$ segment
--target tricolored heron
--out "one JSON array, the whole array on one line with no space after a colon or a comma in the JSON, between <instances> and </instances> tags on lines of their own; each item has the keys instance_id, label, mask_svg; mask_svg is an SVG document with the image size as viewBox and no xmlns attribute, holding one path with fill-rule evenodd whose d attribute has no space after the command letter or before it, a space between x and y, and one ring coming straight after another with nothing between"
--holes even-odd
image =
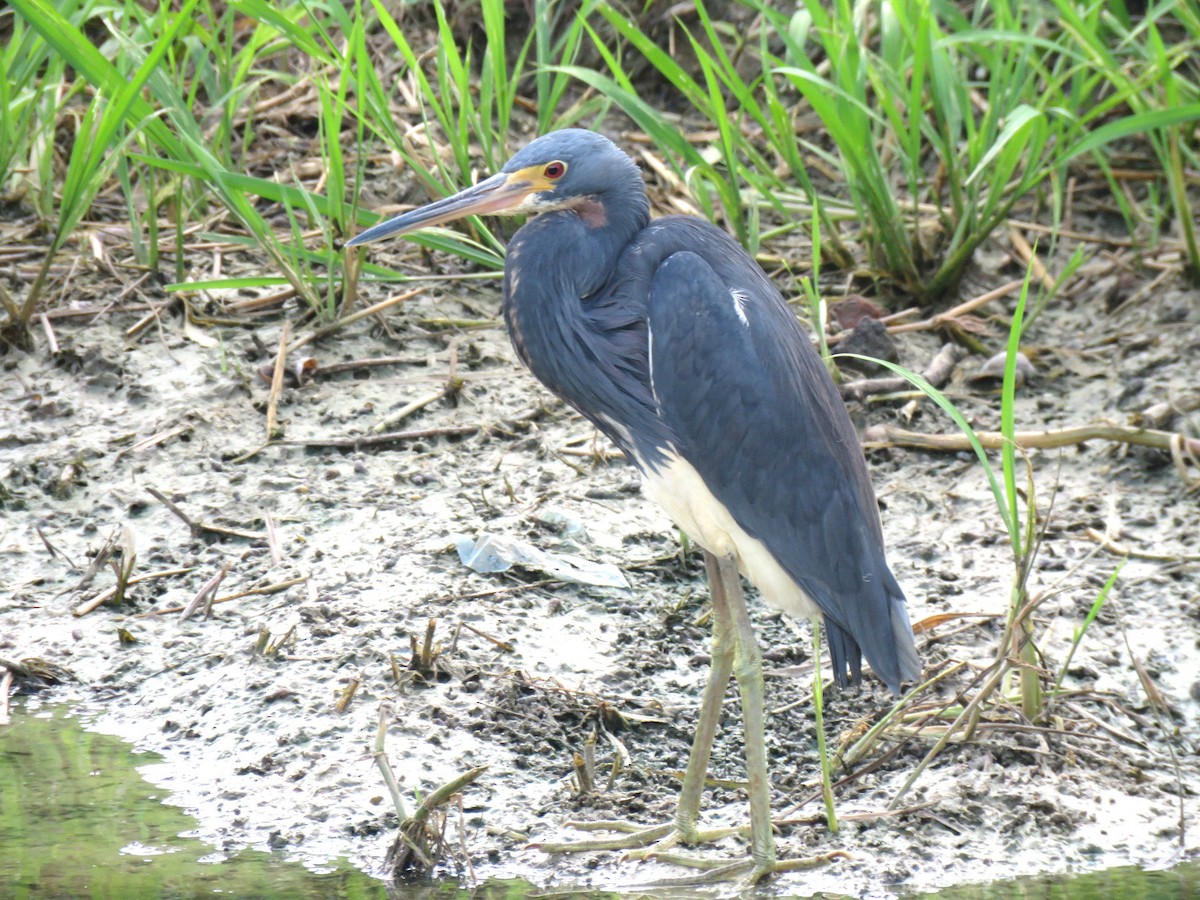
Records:
<instances>
[{"instance_id":1,"label":"tricolored heron","mask_svg":"<svg viewBox=\"0 0 1200 900\"><path fill-rule=\"evenodd\" d=\"M919 675L920 666L902 590L887 565L876 501L858 439L834 384L794 314L757 264L733 239L708 222L681 215L653 220L637 164L605 136L572 128L534 139L496 174L457 194L372 227L347 242L351 247L474 214L533 214L508 245L503 287L503 314L515 351L537 378L616 443L641 472L647 492L704 551L714 607L712 668L674 822L611 841L578 842L555 849L629 848L657 842L652 850L697 841L700 799L723 698L732 673L742 696L751 816L751 881L778 869L771 823L765 744L761 658L743 599L739 572L755 584L768 602L794 616L823 619L837 684L860 680L862 656L892 692Z\"/></svg>"}]
</instances>

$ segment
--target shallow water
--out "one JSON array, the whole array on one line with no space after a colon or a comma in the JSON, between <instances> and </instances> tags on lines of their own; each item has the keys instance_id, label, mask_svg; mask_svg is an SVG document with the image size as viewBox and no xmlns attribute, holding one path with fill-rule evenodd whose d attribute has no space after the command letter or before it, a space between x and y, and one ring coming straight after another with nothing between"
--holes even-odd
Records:
<instances>
[{"instance_id":1,"label":"shallow water","mask_svg":"<svg viewBox=\"0 0 1200 900\"><path fill-rule=\"evenodd\" d=\"M196 824L167 794L144 779L139 769L157 762L156 754L138 753L118 738L88 731L66 706L52 706L34 710L16 709L12 722L0 731L0 897L177 898L219 894L237 897L337 898L430 897L515 898L546 894L520 881L492 881L469 891L456 879L389 891L384 883L341 860L318 872L282 854L243 849L228 853L187 835ZM1006 900L1010 898L1137 898L1163 900L1200 896L1200 867L1194 863L1155 873L1128 867L1073 877L1026 879L951 888L934 894L899 894L910 898L935 897L956 900ZM559 892L555 896L602 898L620 895L595 891ZM652 891L654 898L702 896L690 891Z\"/></svg>"},{"instance_id":2,"label":"shallow water","mask_svg":"<svg viewBox=\"0 0 1200 900\"><path fill-rule=\"evenodd\" d=\"M157 761L156 755L137 753L117 738L87 731L63 706L34 712L16 711L12 722L0 731L0 896L16 898L32 897L184 897L221 893L242 897L386 897L382 883L344 864L320 874L272 853L244 850L229 855L188 835L196 823L139 774L138 767Z\"/></svg>"},{"instance_id":3,"label":"shallow water","mask_svg":"<svg viewBox=\"0 0 1200 900\"><path fill-rule=\"evenodd\" d=\"M1020 879L990 884L950 888L936 893L918 895L922 897L958 900L1008 900L1013 897L1028 900L1109 900L1114 897L1129 900L1178 900L1200 896L1200 867L1193 863L1165 871L1147 871L1133 867L1120 868L1077 876Z\"/></svg>"}]
</instances>

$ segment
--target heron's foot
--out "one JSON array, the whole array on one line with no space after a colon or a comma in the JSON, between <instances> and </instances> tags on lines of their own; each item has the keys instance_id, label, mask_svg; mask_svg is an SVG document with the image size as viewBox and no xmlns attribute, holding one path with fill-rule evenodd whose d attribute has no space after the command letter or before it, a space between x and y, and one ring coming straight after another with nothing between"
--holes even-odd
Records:
<instances>
[{"instance_id":1,"label":"heron's foot","mask_svg":"<svg viewBox=\"0 0 1200 900\"><path fill-rule=\"evenodd\" d=\"M764 878L780 873L814 868L840 858L848 858L849 854L844 851L833 851L829 853L812 856L781 859L757 860L751 857L739 860L712 859L673 853L652 853L644 857L672 865L703 870L699 874L655 882L655 886L668 887L684 887L736 881L745 886L752 886Z\"/></svg>"},{"instance_id":2,"label":"heron's foot","mask_svg":"<svg viewBox=\"0 0 1200 900\"><path fill-rule=\"evenodd\" d=\"M674 823L652 826L621 820L603 820L588 822L566 822L567 826L583 832L615 832L615 836L553 843L537 843L530 846L548 853L560 853L628 850L624 859L644 859L652 857L656 853L669 850L680 844L691 846L696 844L716 841L733 834L744 832L745 828L725 828L702 831L693 827L686 828Z\"/></svg>"},{"instance_id":3,"label":"heron's foot","mask_svg":"<svg viewBox=\"0 0 1200 900\"><path fill-rule=\"evenodd\" d=\"M681 844L690 847L736 835L750 836L749 826L706 829L686 828L674 822L653 827L621 820L590 822L568 822L569 826L585 832L616 832L615 836L556 843L537 843L530 846L548 853L562 853L604 851L626 851L621 860L650 860L688 868L704 870L695 875L654 882L654 886L691 886L734 881L752 885L773 874L812 868L848 854L843 851L803 858L776 859L772 851L759 860L752 856L742 859L717 859L674 852Z\"/></svg>"}]
</instances>

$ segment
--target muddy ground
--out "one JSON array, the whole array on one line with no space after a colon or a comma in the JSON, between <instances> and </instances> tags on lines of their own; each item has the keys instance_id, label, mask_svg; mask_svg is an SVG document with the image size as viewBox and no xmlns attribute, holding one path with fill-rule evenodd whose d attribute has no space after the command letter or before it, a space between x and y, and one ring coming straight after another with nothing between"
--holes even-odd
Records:
<instances>
[{"instance_id":1,"label":"muddy ground","mask_svg":"<svg viewBox=\"0 0 1200 900\"><path fill-rule=\"evenodd\" d=\"M547 858L526 843L571 835L566 820L626 816L648 822L669 818L707 668L706 588L698 558L681 554L679 535L639 491L637 475L582 419L551 398L517 364L499 322L495 281L434 282L410 300L300 351L322 365L398 356L392 364L322 374L285 387L278 417L288 442L360 437L393 412L462 378L461 391L416 410L394 429L429 430L425 438L354 448L264 443L268 386L257 371L271 361L285 316L306 331L291 303L256 319L228 314L235 297L195 297L190 325L175 306L132 337L126 332L166 296L147 281L121 296L127 276L79 258L63 260L69 298L52 320L58 344L0 358L0 657L46 659L79 679L59 689L98 728L165 757L146 772L197 818L197 834L225 851L267 847L317 866L340 856L377 871L397 822L370 753L382 699L392 699L386 749L410 799L477 765L488 767L449 818L447 873L480 879L519 876L543 886L620 888L680 874L662 864L622 864L609 852ZM1036 729L1011 708L992 710L973 740L947 749L890 814L886 808L936 737L893 735L839 795L842 833L828 833L817 801L809 629L753 604L768 666L769 743L783 854L848 853L846 859L777 879L765 892L878 896L1031 873L1093 870L1131 863L1162 866L1196 853L1200 786L1200 505L1166 452L1095 441L1030 455L1047 526L1030 589L1049 594L1036 619L1047 672L1056 677L1090 606L1122 560L1093 536L1107 531L1131 555L1063 679L1068 695ZM1139 259L1103 242L1086 245L1093 259L1032 325L1026 346L1038 370L1020 393L1018 427L1035 430L1131 417L1200 387L1200 302L1161 249ZM969 456L894 448L869 451L893 568L908 593L928 676L967 663L924 698L949 702L996 653L1014 562L980 468ZM478 575L459 562L455 540L487 532L622 567L631 589L580 587L528 571ZM836 746L887 711L891 697L874 681L858 692L827 694L829 735ZM133 584L122 606L72 613L117 579L108 565L80 588L85 569L110 538L134 548ZM954 431L929 403L906 398L853 407L857 423ZM946 388L979 429L997 426L999 398L963 377L982 362L969 357ZM997 244L982 253L960 296L965 300L1022 274ZM731 695L713 767L726 782L741 777L737 700ZM225 601L184 622L175 611L227 566L217 599L255 588L292 586ZM746 818L742 792L725 782L707 794L706 821L733 824ZM572 782L572 756L598 730L598 789L582 796ZM921 370L944 340L921 330L896 337L902 363ZM393 246L373 256L413 271L457 272L460 264ZM431 619L440 653L423 672L409 665ZM9 261L8 286L19 296L34 253ZM991 320L990 347L1002 347L1003 320ZM1195 413L1165 427L1196 434ZM982 318L1011 311L1011 297L985 308ZM628 760L608 785L608 765L619 751ZM1075 249L1068 241L1048 264L1053 271ZM197 249L189 262L200 273L211 262ZM372 302L398 289L367 287ZM736 854L733 839L706 853Z\"/></svg>"}]
</instances>

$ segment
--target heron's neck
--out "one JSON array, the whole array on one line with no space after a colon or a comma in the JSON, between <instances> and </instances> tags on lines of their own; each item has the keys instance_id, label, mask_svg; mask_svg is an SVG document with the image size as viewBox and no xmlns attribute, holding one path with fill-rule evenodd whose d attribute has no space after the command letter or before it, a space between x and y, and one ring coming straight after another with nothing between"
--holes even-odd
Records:
<instances>
[{"instance_id":1,"label":"heron's neck","mask_svg":"<svg viewBox=\"0 0 1200 900\"><path fill-rule=\"evenodd\" d=\"M531 278L521 279L525 275L536 276L538 294L551 295L559 302L566 297L585 299L601 291L616 273L618 259L623 250L649 222L648 206L642 193L643 203L606 204L604 197L588 198L573 208L543 214L530 221L516 233L509 245L506 273L513 291L522 294L534 292Z\"/></svg>"},{"instance_id":2,"label":"heron's neck","mask_svg":"<svg viewBox=\"0 0 1200 900\"><path fill-rule=\"evenodd\" d=\"M532 220L516 233L509 245L505 271L504 314L512 342L520 357L542 383L585 415L627 451L641 452L632 435L648 435L656 446L659 442L651 410L645 323L645 297L619 291L620 255L648 224L648 205L639 184L640 204L625 203L546 213Z\"/></svg>"}]
</instances>

